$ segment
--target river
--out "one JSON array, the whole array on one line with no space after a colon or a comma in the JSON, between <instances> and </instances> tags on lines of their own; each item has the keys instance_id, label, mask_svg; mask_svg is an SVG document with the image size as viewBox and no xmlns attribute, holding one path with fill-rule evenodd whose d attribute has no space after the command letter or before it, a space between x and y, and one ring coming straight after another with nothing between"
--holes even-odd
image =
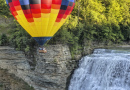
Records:
<instances>
[{"instance_id":1,"label":"river","mask_svg":"<svg viewBox=\"0 0 130 90\"><path fill-rule=\"evenodd\" d=\"M83 57L79 62L79 68L78 68L75 70L70 82L69 89L70 90L130 90L130 51L123 50L119 50L103 49L95 49L93 53L93 54Z\"/></svg>"}]
</instances>

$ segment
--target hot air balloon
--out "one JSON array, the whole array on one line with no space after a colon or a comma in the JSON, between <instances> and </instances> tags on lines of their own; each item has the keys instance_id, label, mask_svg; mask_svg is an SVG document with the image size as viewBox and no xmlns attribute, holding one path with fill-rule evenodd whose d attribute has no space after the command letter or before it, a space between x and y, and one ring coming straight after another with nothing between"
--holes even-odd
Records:
<instances>
[{"instance_id":1,"label":"hot air balloon","mask_svg":"<svg viewBox=\"0 0 130 90\"><path fill-rule=\"evenodd\" d=\"M7 5L8 5L11 12L14 17L25 30L36 40L39 45L44 45L46 41L50 40L52 37L58 30L63 24L72 11L76 0L6 0Z\"/></svg>"}]
</instances>

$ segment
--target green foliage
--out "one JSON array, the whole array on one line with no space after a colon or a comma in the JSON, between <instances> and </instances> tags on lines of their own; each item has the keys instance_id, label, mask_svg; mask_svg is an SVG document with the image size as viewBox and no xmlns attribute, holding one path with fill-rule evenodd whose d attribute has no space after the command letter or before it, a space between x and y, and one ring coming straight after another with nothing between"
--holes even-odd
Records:
<instances>
[{"instance_id":1,"label":"green foliage","mask_svg":"<svg viewBox=\"0 0 130 90\"><path fill-rule=\"evenodd\" d=\"M82 47L86 41L94 41L103 42L107 44L114 43L119 43L123 41L129 41L130 39L130 0L77 0L73 11L62 27L60 29L49 42L48 44L67 44L71 47L70 48L72 55L79 53L80 50L81 52ZM23 29L19 24L16 24L16 28L13 30L11 30L11 36L9 40L11 44L12 45L18 50L23 50L26 52L28 52L35 44L33 43L36 43ZM4 0L1 0L0 3L0 14L8 16L10 14L6 4Z\"/></svg>"},{"instance_id":2,"label":"green foliage","mask_svg":"<svg viewBox=\"0 0 130 90\"><path fill-rule=\"evenodd\" d=\"M1 46L6 45L8 45L8 39L6 35L7 34L2 34L0 37L0 44Z\"/></svg>"},{"instance_id":3,"label":"green foliage","mask_svg":"<svg viewBox=\"0 0 130 90\"><path fill-rule=\"evenodd\" d=\"M5 1L7 0L0 0L0 15L9 16L11 16L10 12L7 5Z\"/></svg>"},{"instance_id":4,"label":"green foliage","mask_svg":"<svg viewBox=\"0 0 130 90\"><path fill-rule=\"evenodd\" d=\"M65 43L69 45L71 50L72 55L76 54L81 49L80 47L84 44L86 40L93 41L103 42L107 44L114 43L119 43L125 40L125 41L129 41L130 39L130 1L128 0L78 0L75 5L75 7L71 15L67 20L66 22L61 28L52 40L55 39L56 42L63 43L63 44Z\"/></svg>"},{"instance_id":5,"label":"green foliage","mask_svg":"<svg viewBox=\"0 0 130 90\"><path fill-rule=\"evenodd\" d=\"M13 31L12 29L10 33L11 35L9 40L10 44L10 45L14 46L16 49L17 50L22 50L23 51L28 52L32 50L33 50L33 49L36 44L36 43L32 37L17 23L16 22L16 27Z\"/></svg>"}]
</instances>

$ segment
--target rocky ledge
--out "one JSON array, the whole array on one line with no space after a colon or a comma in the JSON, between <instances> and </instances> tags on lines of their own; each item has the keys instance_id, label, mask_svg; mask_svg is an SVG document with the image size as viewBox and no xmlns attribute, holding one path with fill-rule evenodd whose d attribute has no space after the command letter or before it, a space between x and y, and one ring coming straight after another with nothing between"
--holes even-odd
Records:
<instances>
[{"instance_id":1,"label":"rocky ledge","mask_svg":"<svg viewBox=\"0 0 130 90\"><path fill-rule=\"evenodd\" d=\"M46 46L46 48L48 51L48 52L44 54L45 53L39 53L37 49L37 51L34 56L33 61L30 59L28 59L22 51L15 51L14 48L13 48L6 46L1 46L0 49L0 68L5 69L10 73L14 74L15 76L20 78L26 82L31 86L35 88L35 90L67 90L67 86L66 86L68 81L67 80L73 70L75 66L74 62L76 61L71 60L71 57L70 52L68 46L64 45L65 46L59 45L52 45L50 46ZM30 62L36 63L34 64L36 65L31 65Z\"/></svg>"}]
</instances>

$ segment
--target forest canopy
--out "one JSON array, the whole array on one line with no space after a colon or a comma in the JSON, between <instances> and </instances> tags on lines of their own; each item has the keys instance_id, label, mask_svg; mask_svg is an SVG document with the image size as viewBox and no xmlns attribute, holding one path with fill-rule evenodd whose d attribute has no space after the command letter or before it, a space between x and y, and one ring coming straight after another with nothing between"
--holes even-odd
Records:
<instances>
[{"instance_id":1,"label":"forest canopy","mask_svg":"<svg viewBox=\"0 0 130 90\"><path fill-rule=\"evenodd\" d=\"M89 40L92 41L102 42L107 44L112 43L119 43L123 41L127 41L126 42L130 40L130 0L77 0L73 11L70 16L64 24L60 29L48 43L49 44L56 44L58 43L63 44L67 44L72 47L71 48L72 52L78 46L82 46L85 42ZM18 47L17 42L17 41L19 41L14 39L19 39L17 33L20 32L22 33L22 37L26 37L28 35L26 34L24 35L23 33L26 33L20 30L24 30L21 26L16 24L16 30L13 30L15 33L12 34L11 38L13 38L12 40L15 40L15 46ZM3 15L7 17L10 17L10 14L7 5L5 4L5 0L0 0L0 15ZM30 39L32 37L29 37L29 41ZM16 33L17 35L13 35ZM25 47L27 47L26 44Z\"/></svg>"}]
</instances>

